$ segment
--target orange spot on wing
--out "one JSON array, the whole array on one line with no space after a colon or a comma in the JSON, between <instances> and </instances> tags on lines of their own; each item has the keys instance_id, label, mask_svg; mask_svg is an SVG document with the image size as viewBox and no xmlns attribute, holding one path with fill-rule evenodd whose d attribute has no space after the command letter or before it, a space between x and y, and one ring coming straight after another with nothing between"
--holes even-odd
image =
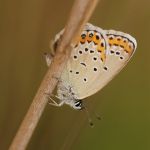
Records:
<instances>
[{"instance_id":1,"label":"orange spot on wing","mask_svg":"<svg viewBox=\"0 0 150 150\"><path fill-rule=\"evenodd\" d=\"M105 61L106 57L106 47L105 46L101 46L102 41L100 41L97 47L98 52L100 52L100 57L103 62Z\"/></svg>"},{"instance_id":2,"label":"orange spot on wing","mask_svg":"<svg viewBox=\"0 0 150 150\"><path fill-rule=\"evenodd\" d=\"M81 43L85 43L86 39L86 37L83 39L81 36L79 40Z\"/></svg>"},{"instance_id":3,"label":"orange spot on wing","mask_svg":"<svg viewBox=\"0 0 150 150\"><path fill-rule=\"evenodd\" d=\"M104 43L104 40L100 39L102 38L95 34L98 32L94 32L92 36L91 37L90 32L88 32L84 38L81 36L80 35L79 42L82 43L89 42L93 42L97 47L97 51L100 52L100 58L104 63L106 59L106 47Z\"/></svg>"},{"instance_id":4,"label":"orange spot on wing","mask_svg":"<svg viewBox=\"0 0 150 150\"><path fill-rule=\"evenodd\" d=\"M118 40L117 36L116 38L110 39L108 41L110 46L114 46L112 45L117 46L119 46L123 48L125 52L130 53L133 51L133 48L130 46L129 41L125 41L125 40L126 39L122 38Z\"/></svg>"},{"instance_id":5,"label":"orange spot on wing","mask_svg":"<svg viewBox=\"0 0 150 150\"><path fill-rule=\"evenodd\" d=\"M87 34L86 41L90 42L94 39L91 38L94 38L89 36L89 31Z\"/></svg>"},{"instance_id":6,"label":"orange spot on wing","mask_svg":"<svg viewBox=\"0 0 150 150\"><path fill-rule=\"evenodd\" d=\"M94 32L94 34L93 39L92 39L95 44L98 45L100 43L100 39L97 39L96 36L96 32Z\"/></svg>"}]
</instances>

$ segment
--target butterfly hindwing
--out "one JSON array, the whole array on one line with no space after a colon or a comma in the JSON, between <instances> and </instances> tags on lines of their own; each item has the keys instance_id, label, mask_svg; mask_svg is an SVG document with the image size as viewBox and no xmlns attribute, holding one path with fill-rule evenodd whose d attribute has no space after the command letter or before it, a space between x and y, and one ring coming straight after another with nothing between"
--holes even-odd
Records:
<instances>
[{"instance_id":1,"label":"butterfly hindwing","mask_svg":"<svg viewBox=\"0 0 150 150\"><path fill-rule=\"evenodd\" d=\"M121 70L127 63L133 54L137 46L136 44L136 40L131 36L130 35L125 33L112 30L106 30L105 33L106 33L107 39L109 46L106 56L106 60L104 64L104 67L96 81L95 80L94 86L90 92L89 92L90 94L95 93L106 85L114 76L118 74Z\"/></svg>"}]
</instances>

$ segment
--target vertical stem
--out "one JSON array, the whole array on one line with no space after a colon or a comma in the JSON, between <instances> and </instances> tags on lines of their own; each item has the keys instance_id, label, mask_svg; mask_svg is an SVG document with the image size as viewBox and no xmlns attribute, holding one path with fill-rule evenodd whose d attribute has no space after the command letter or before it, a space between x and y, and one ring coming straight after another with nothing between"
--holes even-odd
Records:
<instances>
[{"instance_id":1,"label":"vertical stem","mask_svg":"<svg viewBox=\"0 0 150 150\"><path fill-rule=\"evenodd\" d=\"M56 54L53 61L46 74L40 86L26 115L19 129L10 146L9 150L22 150L26 149L27 146L35 129L44 109L48 101L47 95L44 93L52 93L54 89L57 84L57 79L53 77L57 77L59 78L64 67L70 54L71 48L71 43L74 42L82 29L84 24L87 22L91 15L98 1L99 0L75 0L73 7L71 11L70 16L66 25L64 34L58 46Z\"/></svg>"}]
</instances>

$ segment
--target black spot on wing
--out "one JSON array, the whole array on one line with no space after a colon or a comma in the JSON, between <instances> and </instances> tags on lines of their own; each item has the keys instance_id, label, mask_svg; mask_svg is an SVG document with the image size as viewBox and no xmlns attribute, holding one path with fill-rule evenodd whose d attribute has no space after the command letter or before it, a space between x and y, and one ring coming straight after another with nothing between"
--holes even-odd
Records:
<instances>
[{"instance_id":1,"label":"black spot on wing","mask_svg":"<svg viewBox=\"0 0 150 150\"><path fill-rule=\"evenodd\" d=\"M87 78L82 79L86 82L87 80Z\"/></svg>"},{"instance_id":2,"label":"black spot on wing","mask_svg":"<svg viewBox=\"0 0 150 150\"><path fill-rule=\"evenodd\" d=\"M86 67L86 64L82 62L80 64Z\"/></svg>"},{"instance_id":3,"label":"black spot on wing","mask_svg":"<svg viewBox=\"0 0 150 150\"><path fill-rule=\"evenodd\" d=\"M74 59L77 59L77 57L78 56L74 55Z\"/></svg>"},{"instance_id":4,"label":"black spot on wing","mask_svg":"<svg viewBox=\"0 0 150 150\"><path fill-rule=\"evenodd\" d=\"M85 48L86 53L88 50L88 48Z\"/></svg>"},{"instance_id":5,"label":"black spot on wing","mask_svg":"<svg viewBox=\"0 0 150 150\"><path fill-rule=\"evenodd\" d=\"M93 69L96 73L97 69L95 66Z\"/></svg>"},{"instance_id":6,"label":"black spot on wing","mask_svg":"<svg viewBox=\"0 0 150 150\"><path fill-rule=\"evenodd\" d=\"M107 72L108 69L105 65L104 70L106 70Z\"/></svg>"}]
</instances>

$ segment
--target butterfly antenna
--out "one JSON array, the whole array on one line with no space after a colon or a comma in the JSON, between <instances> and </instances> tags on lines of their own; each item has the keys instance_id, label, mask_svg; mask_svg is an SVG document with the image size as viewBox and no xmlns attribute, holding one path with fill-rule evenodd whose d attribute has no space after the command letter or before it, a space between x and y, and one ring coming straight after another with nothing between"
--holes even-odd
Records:
<instances>
[{"instance_id":1,"label":"butterfly antenna","mask_svg":"<svg viewBox=\"0 0 150 150\"><path fill-rule=\"evenodd\" d=\"M89 112L85 106L84 105L84 109L86 113L88 120L90 126L93 127L94 127L94 125L90 116Z\"/></svg>"},{"instance_id":2,"label":"butterfly antenna","mask_svg":"<svg viewBox=\"0 0 150 150\"><path fill-rule=\"evenodd\" d=\"M95 112L94 113L95 115L98 120L102 120L102 117L98 114Z\"/></svg>"}]
</instances>

